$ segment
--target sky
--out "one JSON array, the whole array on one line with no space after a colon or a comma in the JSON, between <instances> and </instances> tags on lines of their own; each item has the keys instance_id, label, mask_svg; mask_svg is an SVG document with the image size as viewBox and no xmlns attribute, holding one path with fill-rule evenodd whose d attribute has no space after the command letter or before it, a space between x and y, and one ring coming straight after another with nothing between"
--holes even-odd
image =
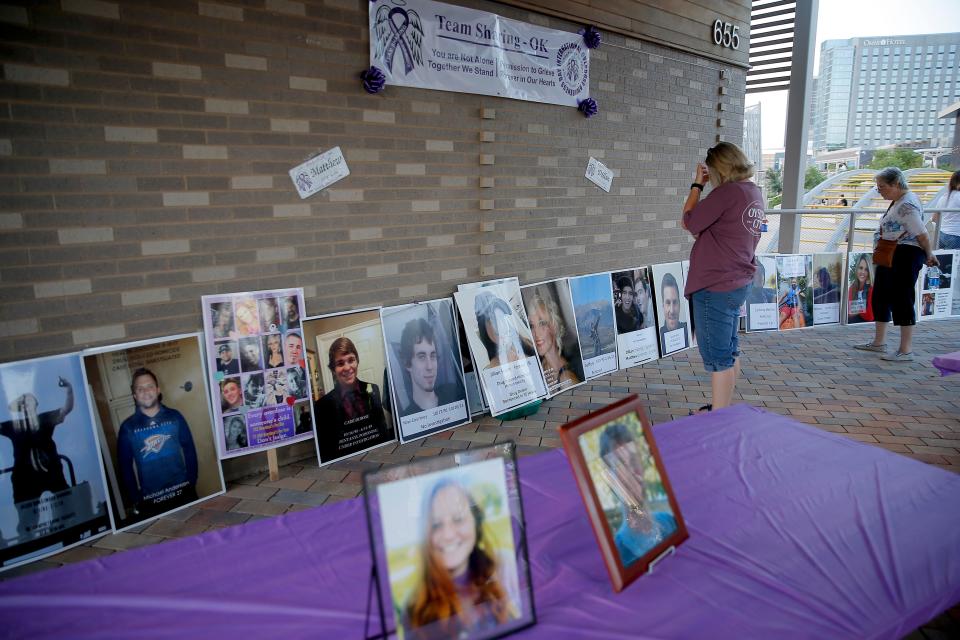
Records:
<instances>
[{"instance_id":1,"label":"sky","mask_svg":"<svg viewBox=\"0 0 960 640\"><path fill-rule=\"evenodd\" d=\"M826 40L859 37L892 36L937 33L960 32L960 2L956 0L898 0L820 0L816 39L814 75L818 75L819 56L821 43ZM787 91L747 94L745 106L761 103L762 131L762 146L764 151L782 150L784 145L784 126L786 121Z\"/></svg>"}]
</instances>

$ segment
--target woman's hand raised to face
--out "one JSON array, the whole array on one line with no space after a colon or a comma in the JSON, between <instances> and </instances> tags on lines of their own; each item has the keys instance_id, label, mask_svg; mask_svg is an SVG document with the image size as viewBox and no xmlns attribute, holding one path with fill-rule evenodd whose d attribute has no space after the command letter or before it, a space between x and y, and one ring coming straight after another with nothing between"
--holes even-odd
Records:
<instances>
[{"instance_id":1,"label":"woman's hand raised to face","mask_svg":"<svg viewBox=\"0 0 960 640\"><path fill-rule=\"evenodd\" d=\"M695 178L695 182L702 184L706 184L709 179L709 171L707 166L703 163L698 163L696 169Z\"/></svg>"}]
</instances>

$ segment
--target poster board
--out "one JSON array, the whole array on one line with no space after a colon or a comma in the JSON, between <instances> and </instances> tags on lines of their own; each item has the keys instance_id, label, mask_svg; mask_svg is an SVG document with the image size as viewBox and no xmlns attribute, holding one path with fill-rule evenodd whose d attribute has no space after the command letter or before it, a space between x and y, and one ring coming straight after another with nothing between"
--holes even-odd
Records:
<instances>
[{"instance_id":1,"label":"poster board","mask_svg":"<svg viewBox=\"0 0 960 640\"><path fill-rule=\"evenodd\" d=\"M231 425L238 425L237 419L242 420L246 444L241 446L235 441L228 444L224 436L219 439L220 458L229 458L274 448L313 437L310 415L311 381L307 373L302 324L304 305L302 288L295 288L212 295L203 296L201 301L210 388L216 392L211 404L217 424L225 424L229 416ZM223 361L224 346L241 355L238 369Z\"/></svg>"},{"instance_id":2,"label":"poster board","mask_svg":"<svg viewBox=\"0 0 960 640\"><path fill-rule=\"evenodd\" d=\"M546 396L546 386L534 345L517 278L510 278L459 286L454 296L466 335L474 365L478 369L482 389L493 417Z\"/></svg>"},{"instance_id":3,"label":"poster board","mask_svg":"<svg viewBox=\"0 0 960 640\"><path fill-rule=\"evenodd\" d=\"M689 302L683 295L685 283L680 262L665 263L651 266L655 286L654 293L656 309L656 316L660 325L658 329L658 337L660 345L660 352L664 356L684 350L692 346L690 327L690 313Z\"/></svg>"},{"instance_id":4,"label":"poster board","mask_svg":"<svg viewBox=\"0 0 960 640\"><path fill-rule=\"evenodd\" d=\"M471 416L463 374L464 368L460 351L454 302L451 297L435 300L383 308L381 314L388 365L392 403L396 413L400 442L404 443L468 423Z\"/></svg>"},{"instance_id":5,"label":"poster board","mask_svg":"<svg viewBox=\"0 0 960 640\"><path fill-rule=\"evenodd\" d=\"M121 531L145 521L196 504L226 492L215 439L223 434L224 423L212 417L200 333L178 335L85 350L83 356L85 383L91 394L91 420L96 423L110 491L109 504L114 531Z\"/></svg>"},{"instance_id":6,"label":"poster board","mask_svg":"<svg viewBox=\"0 0 960 640\"><path fill-rule=\"evenodd\" d=\"M302 323L304 341L311 378L316 381L316 389L311 404L318 456L321 466L354 455L396 440L393 413L388 401L386 358L383 347L383 334L378 307L305 318Z\"/></svg>"},{"instance_id":7,"label":"poster board","mask_svg":"<svg viewBox=\"0 0 960 640\"><path fill-rule=\"evenodd\" d=\"M609 272L604 272L569 278L570 289L583 363L584 376L588 380L617 370L617 336L612 293Z\"/></svg>"},{"instance_id":8,"label":"poster board","mask_svg":"<svg viewBox=\"0 0 960 640\"><path fill-rule=\"evenodd\" d=\"M841 300L844 276L844 261L845 255L841 253L814 253L812 259L813 325L839 324L840 320L841 308Z\"/></svg>"},{"instance_id":9,"label":"poster board","mask_svg":"<svg viewBox=\"0 0 960 640\"><path fill-rule=\"evenodd\" d=\"M90 408L79 353L0 364L0 523L0 572L54 554L110 532L111 524L107 501L108 491Z\"/></svg>"},{"instance_id":10,"label":"poster board","mask_svg":"<svg viewBox=\"0 0 960 640\"><path fill-rule=\"evenodd\" d=\"M652 284L653 279L651 267L641 267L610 272L610 276L614 302L617 338L618 367L624 369L655 360L660 356L657 328L658 324L652 291Z\"/></svg>"},{"instance_id":11,"label":"poster board","mask_svg":"<svg viewBox=\"0 0 960 640\"><path fill-rule=\"evenodd\" d=\"M563 278L521 287L521 292L546 385L549 397L584 383L585 378L580 343L577 332L577 326L568 280Z\"/></svg>"}]
</instances>

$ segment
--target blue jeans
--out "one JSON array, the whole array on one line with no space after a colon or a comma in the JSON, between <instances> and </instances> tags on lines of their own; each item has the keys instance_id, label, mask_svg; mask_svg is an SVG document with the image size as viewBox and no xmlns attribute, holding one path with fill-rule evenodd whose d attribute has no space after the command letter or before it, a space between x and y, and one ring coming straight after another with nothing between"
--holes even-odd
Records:
<instances>
[{"instance_id":1,"label":"blue jeans","mask_svg":"<svg viewBox=\"0 0 960 640\"><path fill-rule=\"evenodd\" d=\"M709 372L719 372L732 368L740 352L738 336L740 307L745 301L750 288L749 284L731 291L717 292L702 289L692 295L693 314L699 350L703 360L705 369Z\"/></svg>"},{"instance_id":2,"label":"blue jeans","mask_svg":"<svg viewBox=\"0 0 960 640\"><path fill-rule=\"evenodd\" d=\"M960 249L960 235L954 235L941 232L939 238L939 249Z\"/></svg>"}]
</instances>

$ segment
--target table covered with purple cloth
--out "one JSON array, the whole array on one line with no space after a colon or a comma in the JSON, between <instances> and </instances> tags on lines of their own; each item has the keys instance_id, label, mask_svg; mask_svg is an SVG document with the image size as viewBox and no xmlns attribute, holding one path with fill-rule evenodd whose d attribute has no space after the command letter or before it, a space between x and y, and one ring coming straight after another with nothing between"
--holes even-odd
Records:
<instances>
[{"instance_id":1,"label":"table covered with purple cloth","mask_svg":"<svg viewBox=\"0 0 960 640\"><path fill-rule=\"evenodd\" d=\"M960 351L955 352L934 357L932 361L933 365L939 369L942 376L945 376L960 373Z\"/></svg>"},{"instance_id":2,"label":"table covered with purple cloth","mask_svg":"<svg viewBox=\"0 0 960 640\"><path fill-rule=\"evenodd\" d=\"M538 623L516 635L525 638L899 638L960 601L960 476L878 448L865 445L744 405L655 426L654 433L691 537L651 573L614 595L570 469L561 450L521 459L520 470ZM23 638L363 638L370 556L362 498L92 560L0 583L0 636Z\"/></svg>"}]
</instances>

